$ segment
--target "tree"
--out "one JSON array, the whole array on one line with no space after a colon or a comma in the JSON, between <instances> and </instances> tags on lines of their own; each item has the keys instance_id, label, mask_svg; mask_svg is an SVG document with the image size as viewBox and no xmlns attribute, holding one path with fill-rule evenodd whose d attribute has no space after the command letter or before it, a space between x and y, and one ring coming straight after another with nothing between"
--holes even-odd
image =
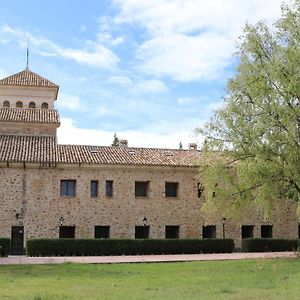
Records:
<instances>
[{"instance_id":1,"label":"tree","mask_svg":"<svg viewBox=\"0 0 300 300\"><path fill-rule=\"evenodd\" d=\"M239 62L235 76L228 81L227 92L223 107L217 111L210 121L202 128L197 130L206 137L205 150L210 161L200 171L204 182L206 200L205 209L209 210L213 208L228 212L233 208L238 207L244 202L256 204L263 209L267 217L274 200L283 199L292 199L300 203L300 2L295 0L291 5L282 5L282 17L270 28L262 21L254 26L246 25L238 50ZM218 160L211 157L218 156Z\"/></svg>"},{"instance_id":2,"label":"tree","mask_svg":"<svg viewBox=\"0 0 300 300\"><path fill-rule=\"evenodd\" d=\"M119 136L118 138L115 132L114 134L114 138L111 146L118 146L120 141L119 138Z\"/></svg>"}]
</instances>

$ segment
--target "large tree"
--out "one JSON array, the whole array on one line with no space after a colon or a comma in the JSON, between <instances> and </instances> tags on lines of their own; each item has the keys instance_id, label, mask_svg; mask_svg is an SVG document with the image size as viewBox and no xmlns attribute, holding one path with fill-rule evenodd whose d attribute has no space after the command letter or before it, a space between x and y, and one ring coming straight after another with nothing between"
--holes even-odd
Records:
<instances>
[{"instance_id":1,"label":"large tree","mask_svg":"<svg viewBox=\"0 0 300 300\"><path fill-rule=\"evenodd\" d=\"M207 152L209 160L205 166L200 169L205 188L206 209L218 209L229 215L231 208L238 207L244 202L250 202L263 207L267 217L274 199L292 199L300 203L300 1L295 1L290 5L282 5L282 17L270 27L265 22L260 22L254 26L246 25L243 36L241 37L238 52L239 63L234 77L229 80L223 106L204 127L198 130L206 137L204 148Z\"/></svg>"}]
</instances>

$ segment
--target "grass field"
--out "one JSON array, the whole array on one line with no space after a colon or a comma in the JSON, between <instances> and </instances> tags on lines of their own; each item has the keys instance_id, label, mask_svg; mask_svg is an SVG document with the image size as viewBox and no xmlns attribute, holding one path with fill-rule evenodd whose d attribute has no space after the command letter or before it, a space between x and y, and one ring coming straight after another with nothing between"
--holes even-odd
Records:
<instances>
[{"instance_id":1,"label":"grass field","mask_svg":"<svg viewBox=\"0 0 300 300\"><path fill-rule=\"evenodd\" d=\"M300 299L300 260L294 259L274 259L272 260L256 260L209 262L169 263L143 264L86 265L77 264L49 265L32 265L0 266L0 299L20 299L24 300L65 299L154 299L215 299Z\"/></svg>"}]
</instances>

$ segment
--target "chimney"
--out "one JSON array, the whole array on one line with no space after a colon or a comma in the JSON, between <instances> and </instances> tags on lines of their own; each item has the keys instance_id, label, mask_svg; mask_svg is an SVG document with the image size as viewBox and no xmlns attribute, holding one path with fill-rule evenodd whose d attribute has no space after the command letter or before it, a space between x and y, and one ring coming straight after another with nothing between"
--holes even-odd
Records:
<instances>
[{"instance_id":1,"label":"chimney","mask_svg":"<svg viewBox=\"0 0 300 300\"><path fill-rule=\"evenodd\" d=\"M195 143L189 143L189 150L193 150L196 151L197 149L197 144Z\"/></svg>"},{"instance_id":2,"label":"chimney","mask_svg":"<svg viewBox=\"0 0 300 300\"><path fill-rule=\"evenodd\" d=\"M123 140L119 140L118 146L121 147L126 148L124 147L128 147L128 140L121 139Z\"/></svg>"}]
</instances>

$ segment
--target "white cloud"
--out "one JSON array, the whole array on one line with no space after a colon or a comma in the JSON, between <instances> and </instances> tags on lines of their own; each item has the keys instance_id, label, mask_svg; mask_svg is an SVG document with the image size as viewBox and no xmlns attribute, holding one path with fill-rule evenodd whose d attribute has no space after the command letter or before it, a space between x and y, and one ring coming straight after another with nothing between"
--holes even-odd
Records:
<instances>
[{"instance_id":1,"label":"white cloud","mask_svg":"<svg viewBox=\"0 0 300 300\"><path fill-rule=\"evenodd\" d=\"M108 82L111 83L117 84L124 87L128 87L132 86L133 82L132 81L129 77L123 76L111 76L108 78Z\"/></svg>"},{"instance_id":2,"label":"white cloud","mask_svg":"<svg viewBox=\"0 0 300 300\"><path fill-rule=\"evenodd\" d=\"M27 40L29 37L30 43L30 48L41 55L46 56L53 56L76 61L78 63L84 64L95 67L107 68L111 68L116 66L119 60L119 58L110 50L101 44L89 41L85 42L85 49L78 49L63 47L44 37L37 37L19 28L14 28L7 25L2 25L0 28L0 41L4 40L7 42L11 42L17 40L20 46L25 47L27 46Z\"/></svg>"},{"instance_id":3,"label":"white cloud","mask_svg":"<svg viewBox=\"0 0 300 300\"><path fill-rule=\"evenodd\" d=\"M196 103L197 101L197 99L188 97L186 98L179 98L177 99L177 103L182 106L190 105Z\"/></svg>"},{"instance_id":4,"label":"white cloud","mask_svg":"<svg viewBox=\"0 0 300 300\"><path fill-rule=\"evenodd\" d=\"M79 97L72 95L64 93L61 93L58 100L58 107L62 108L66 108L73 111L86 111L86 107L81 103Z\"/></svg>"},{"instance_id":5,"label":"white cloud","mask_svg":"<svg viewBox=\"0 0 300 300\"><path fill-rule=\"evenodd\" d=\"M156 93L163 93L167 91L168 89L166 85L161 81L156 79L152 79L148 80L141 80L136 83L132 88L132 92L135 93L139 94Z\"/></svg>"},{"instance_id":6,"label":"white cloud","mask_svg":"<svg viewBox=\"0 0 300 300\"><path fill-rule=\"evenodd\" d=\"M230 65L232 55L235 50L235 45L237 38L241 33L246 22L254 23L261 19L267 19L273 21L280 16L280 5L283 0L214 0L210 1L204 0L149 0L145 1L133 0L114 0L115 5L119 8L119 13L114 17L114 22L119 25L128 24L144 28L148 35L143 43L138 46L137 55L137 64L139 69L152 75L167 76L179 81L186 81L206 79L213 79L222 77L224 68Z\"/></svg>"},{"instance_id":7,"label":"white cloud","mask_svg":"<svg viewBox=\"0 0 300 300\"><path fill-rule=\"evenodd\" d=\"M147 94L159 94L168 91L168 88L163 81L156 79L148 79L136 78L132 79L126 76L111 76L108 78L108 82L111 83L119 85L124 88L125 88L132 94L138 95Z\"/></svg>"},{"instance_id":8,"label":"white cloud","mask_svg":"<svg viewBox=\"0 0 300 300\"><path fill-rule=\"evenodd\" d=\"M208 33L198 36L188 36L180 34L156 37L146 42L139 47L137 54L141 64L140 68L144 71L150 74L154 74L162 76L167 75L178 81L188 81L198 79L215 79L223 69L231 60L232 54L234 49L232 41L225 37L217 33Z\"/></svg>"},{"instance_id":9,"label":"white cloud","mask_svg":"<svg viewBox=\"0 0 300 300\"><path fill-rule=\"evenodd\" d=\"M126 130L128 131L118 131L117 136L122 139L127 139L130 147L174 148L175 149L179 147L180 140L186 149L188 144L195 142L200 145L202 143L202 139L193 133L185 130L181 130L162 134L153 132ZM71 119L66 118L62 118L60 127L58 130L58 142L61 144L70 144L95 145L110 146L113 140L114 131L106 131L91 129L77 128Z\"/></svg>"},{"instance_id":10,"label":"white cloud","mask_svg":"<svg viewBox=\"0 0 300 300\"><path fill-rule=\"evenodd\" d=\"M81 31L79 32L86 32L87 30L86 26L84 25L82 25L79 30Z\"/></svg>"},{"instance_id":11,"label":"white cloud","mask_svg":"<svg viewBox=\"0 0 300 300\"><path fill-rule=\"evenodd\" d=\"M114 26L110 17L106 16L102 16L99 20L98 24L99 26L98 31L97 38L100 43L103 43L111 47L114 47L123 44L125 40L123 36L118 36L114 37L112 33L112 28L113 30Z\"/></svg>"}]
</instances>

